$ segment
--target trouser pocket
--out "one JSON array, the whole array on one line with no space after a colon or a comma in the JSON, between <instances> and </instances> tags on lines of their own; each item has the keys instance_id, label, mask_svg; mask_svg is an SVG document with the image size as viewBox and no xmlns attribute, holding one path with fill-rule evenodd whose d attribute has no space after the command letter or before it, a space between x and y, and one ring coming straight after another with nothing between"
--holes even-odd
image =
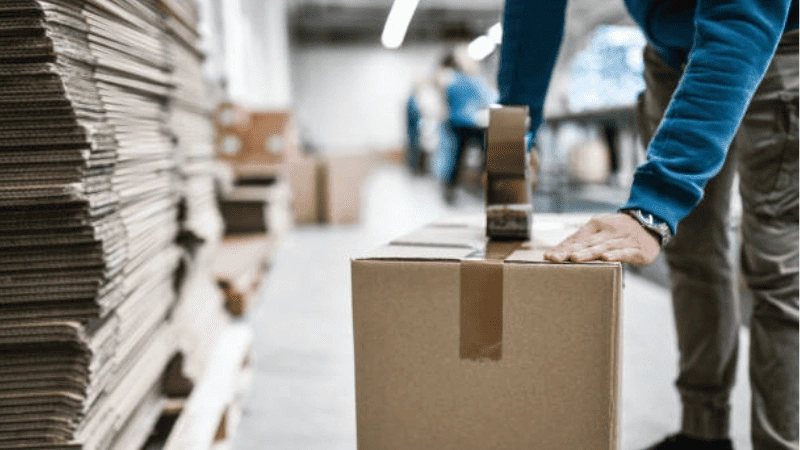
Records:
<instances>
[{"instance_id":1,"label":"trouser pocket","mask_svg":"<svg viewBox=\"0 0 800 450\"><path fill-rule=\"evenodd\" d=\"M740 189L745 208L757 216L797 218L798 176L798 54L794 52L782 52L778 51L750 105L741 125L737 139L739 154Z\"/></svg>"}]
</instances>

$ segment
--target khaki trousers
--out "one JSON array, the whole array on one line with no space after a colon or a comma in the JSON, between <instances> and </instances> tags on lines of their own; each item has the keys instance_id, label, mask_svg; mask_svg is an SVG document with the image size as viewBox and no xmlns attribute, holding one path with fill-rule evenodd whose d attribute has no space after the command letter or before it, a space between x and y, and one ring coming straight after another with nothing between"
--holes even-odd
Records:
<instances>
[{"instance_id":1,"label":"khaki trousers","mask_svg":"<svg viewBox=\"0 0 800 450\"><path fill-rule=\"evenodd\" d=\"M798 449L798 32L794 31L785 34L769 68L751 103L721 172L706 185L703 201L679 225L677 234L665 250L671 274L672 292L680 355L679 376L676 383L683 405L682 433L699 438L711 439L728 437L730 422L729 399L735 376L740 322L740 311L734 290L732 269L729 260L728 219L734 173L738 169L743 206L741 258L744 278L754 297L750 352L750 381L752 389L752 441L755 449ZM645 142L649 142L661 120L682 73L665 64L651 47L644 51L646 89L639 101L639 125Z\"/></svg>"}]
</instances>

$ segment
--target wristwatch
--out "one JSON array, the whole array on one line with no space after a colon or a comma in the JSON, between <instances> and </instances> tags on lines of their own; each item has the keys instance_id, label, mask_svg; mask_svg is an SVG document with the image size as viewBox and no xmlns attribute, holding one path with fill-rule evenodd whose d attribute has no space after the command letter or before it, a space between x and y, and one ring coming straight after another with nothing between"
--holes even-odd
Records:
<instances>
[{"instance_id":1,"label":"wristwatch","mask_svg":"<svg viewBox=\"0 0 800 450\"><path fill-rule=\"evenodd\" d=\"M622 211L635 219L648 231L655 235L659 240L662 249L669 242L673 235L669 225L664 221L650 213L643 211L640 209L628 209Z\"/></svg>"}]
</instances>

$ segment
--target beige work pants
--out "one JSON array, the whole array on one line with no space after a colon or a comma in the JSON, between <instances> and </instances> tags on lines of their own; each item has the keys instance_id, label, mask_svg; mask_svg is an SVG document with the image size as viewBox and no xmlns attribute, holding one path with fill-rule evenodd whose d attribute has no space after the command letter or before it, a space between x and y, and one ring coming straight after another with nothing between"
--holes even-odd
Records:
<instances>
[{"instance_id":1,"label":"beige work pants","mask_svg":"<svg viewBox=\"0 0 800 450\"><path fill-rule=\"evenodd\" d=\"M744 278L754 297L750 352L750 381L752 389L752 441L755 449L798 449L798 32L785 34L774 58L751 103L721 172L707 184L702 202L679 225L677 234L666 250L672 281L672 293L680 356L679 376L676 383L683 403L682 432L690 436L707 439L727 437L729 432L729 399L735 376L740 318L729 259L728 221L733 177L737 168L740 176L740 193L743 201L741 261ZM645 142L650 142L682 74L664 63L649 46L644 52L646 89L640 98L639 125Z\"/></svg>"}]
</instances>

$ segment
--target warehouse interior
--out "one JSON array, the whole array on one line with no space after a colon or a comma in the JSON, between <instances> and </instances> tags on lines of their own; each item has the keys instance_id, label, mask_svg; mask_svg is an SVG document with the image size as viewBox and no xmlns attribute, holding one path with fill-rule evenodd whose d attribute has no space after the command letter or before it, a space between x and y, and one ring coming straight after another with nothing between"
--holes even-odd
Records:
<instances>
[{"instance_id":1,"label":"warehouse interior","mask_svg":"<svg viewBox=\"0 0 800 450\"><path fill-rule=\"evenodd\" d=\"M475 403L514 384L532 385L509 404L509 425L534 416L547 431L546 449L604 438L582 448L637 450L681 429L681 400L675 387L679 357L667 262L662 255L646 268L615 263L571 264L584 271L565 284L565 302L603 299L612 309L578 319L563 306L565 329L579 331L568 356L553 350L515 367L517 323L513 317L516 273L558 267L526 254L557 243L595 215L615 213L627 199L637 166L646 161L646 146L637 130L637 99L644 86L642 53L646 40L621 1L569 0L562 44L552 74L536 142L535 186L527 199L532 212L532 240L502 257L499 297L505 299L501 355L467 362L456 332L445 345L432 339L459 325L457 314L438 331L424 325L441 310L424 306L440 301L389 289L395 285L453 284L453 310L465 301L464 265L459 278L444 269L476 258L462 236L486 221L489 105L497 103L504 0L10 0L0 7L0 448L39 450L223 450L347 450L379 448L465 448L472 433L496 437L525 434L470 414ZM752 449L749 365L751 296L739 273L740 200L733 194L728 233L741 328L730 408L730 437L736 449ZM448 127L450 70L466 72L487 93L476 113L480 139L469 140ZM542 391L553 385L553 398L537 389L537 376L518 377L527 364L543 366ZM614 277L609 295L595 285L594 269ZM438 365L426 365L442 345L456 349ZM558 289L545 278L541 290L558 301ZM453 426L479 430L448 438ZM399 275L387 271L403 264L415 266ZM460 363L469 377L447 373ZM561 420L585 408L573 425ZM524 342L534 346L541 335L524 336ZM520 448L522 438L496 448ZM584 334L602 327L602 338ZM478 247L487 245L481 227Z\"/></svg>"}]
</instances>

